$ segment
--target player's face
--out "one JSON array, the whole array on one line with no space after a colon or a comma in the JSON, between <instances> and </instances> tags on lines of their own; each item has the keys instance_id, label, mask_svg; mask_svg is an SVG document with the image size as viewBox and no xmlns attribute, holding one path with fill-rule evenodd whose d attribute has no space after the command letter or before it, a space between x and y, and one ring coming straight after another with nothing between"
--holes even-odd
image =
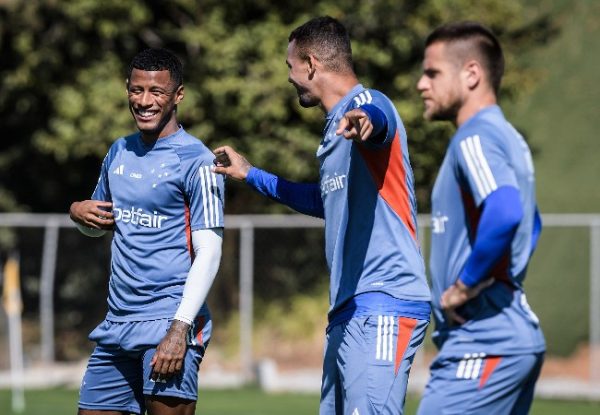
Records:
<instances>
[{"instance_id":1,"label":"player's face","mask_svg":"<svg viewBox=\"0 0 600 415\"><path fill-rule=\"evenodd\" d=\"M169 135L177 131L178 127L175 112L176 105L183 99L183 86L176 87L172 81L168 70L156 71L146 71L133 68L127 87L130 110L141 133L146 137L155 139Z\"/></svg>"},{"instance_id":2,"label":"player's face","mask_svg":"<svg viewBox=\"0 0 600 415\"><path fill-rule=\"evenodd\" d=\"M459 110L463 104L461 79L459 66L452 60L445 44L440 42L432 44L426 48L423 64L423 73L417 85L425 106L424 118L428 120L446 120L455 121Z\"/></svg>"},{"instance_id":3,"label":"player's face","mask_svg":"<svg viewBox=\"0 0 600 415\"><path fill-rule=\"evenodd\" d=\"M312 74L310 66L308 61L299 58L294 40L291 41L288 46L287 57L286 62L289 69L288 76L288 80L296 89L298 96L300 105L305 108L313 107L320 104L320 99L310 90L311 84Z\"/></svg>"}]
</instances>

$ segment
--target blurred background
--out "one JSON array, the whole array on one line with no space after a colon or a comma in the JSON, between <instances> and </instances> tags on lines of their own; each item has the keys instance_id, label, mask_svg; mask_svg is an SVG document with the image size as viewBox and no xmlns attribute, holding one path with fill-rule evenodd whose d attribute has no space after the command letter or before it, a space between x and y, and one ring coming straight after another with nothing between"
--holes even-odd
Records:
<instances>
[{"instance_id":1,"label":"blurred background","mask_svg":"<svg viewBox=\"0 0 600 415\"><path fill-rule=\"evenodd\" d=\"M136 130L127 106L124 77L131 58L145 47L165 47L176 53L184 63L185 98L177 111L181 125L212 148L230 143L259 166L296 181L316 181L319 167L314 155L322 134L323 114L319 109L304 110L298 106L295 90L287 83L286 48L290 30L312 17L327 14L340 19L350 31L357 74L364 85L383 91L394 101L405 123L416 182L422 242L427 256L429 194L453 127L447 123L424 124L416 83L420 75L424 39L435 26L453 20L480 20L499 36L508 62L500 98L502 109L532 147L537 177L537 196L546 225L525 284L531 306L539 316L547 338L549 356L538 391L547 398L600 400L600 359L589 341L600 343L600 141L596 137L600 121L600 87L596 79L600 60L600 2L589 0L335 0L288 2L270 0L238 1L0 0L0 255L2 263L18 254L22 307L21 323L25 379L30 387L77 386L93 345L86 336L105 316L111 237L92 239L80 235L65 216L72 201L89 198L97 181L100 165L112 141ZM231 180L227 188L225 249L219 274L208 301L213 313L215 331L203 367L205 387L227 388L258 384L264 390L318 393L327 304L328 273L325 265L322 222L290 216L292 212L265 199ZM10 389L9 312L0 311L0 389ZM434 351L429 341L411 376L412 391L418 393L427 376L426 365ZM305 413L314 413L319 399L310 394L311 406ZM0 406L9 404L9 395L0 393Z\"/></svg>"}]
</instances>

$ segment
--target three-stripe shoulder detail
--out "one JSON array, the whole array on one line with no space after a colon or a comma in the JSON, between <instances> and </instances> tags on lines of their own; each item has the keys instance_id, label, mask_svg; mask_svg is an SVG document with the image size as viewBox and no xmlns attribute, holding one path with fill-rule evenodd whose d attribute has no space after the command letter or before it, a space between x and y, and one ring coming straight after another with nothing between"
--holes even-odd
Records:
<instances>
[{"instance_id":1,"label":"three-stripe shoulder detail","mask_svg":"<svg viewBox=\"0 0 600 415\"><path fill-rule=\"evenodd\" d=\"M211 171L211 166L200 166L198 171L201 185L202 196L204 224L206 228L221 227L221 207L216 174Z\"/></svg>"},{"instance_id":2,"label":"three-stripe shoulder detail","mask_svg":"<svg viewBox=\"0 0 600 415\"><path fill-rule=\"evenodd\" d=\"M481 200L485 198L491 193L497 189L498 187L488 162L483 152L479 135L474 135L468 137L460 142L460 148L467 165L470 174L475 184Z\"/></svg>"},{"instance_id":3,"label":"three-stripe shoulder detail","mask_svg":"<svg viewBox=\"0 0 600 415\"><path fill-rule=\"evenodd\" d=\"M353 98L357 107L359 107L366 104L370 104L372 102L373 98L369 90L365 90Z\"/></svg>"}]
</instances>

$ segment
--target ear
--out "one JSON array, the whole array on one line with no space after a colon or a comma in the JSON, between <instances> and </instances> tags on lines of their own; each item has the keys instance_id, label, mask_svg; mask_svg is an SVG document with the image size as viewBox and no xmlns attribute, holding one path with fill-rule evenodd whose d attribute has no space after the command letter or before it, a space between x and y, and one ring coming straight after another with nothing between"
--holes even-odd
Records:
<instances>
[{"instance_id":1,"label":"ear","mask_svg":"<svg viewBox=\"0 0 600 415\"><path fill-rule=\"evenodd\" d=\"M466 62L463 68L463 74L466 86L471 90L476 88L482 82L483 78L483 69L478 61L474 60L471 60Z\"/></svg>"},{"instance_id":2,"label":"ear","mask_svg":"<svg viewBox=\"0 0 600 415\"><path fill-rule=\"evenodd\" d=\"M180 103L183 99L185 94L184 93L184 86L182 85L181 84L175 92L175 103L176 105Z\"/></svg>"},{"instance_id":3,"label":"ear","mask_svg":"<svg viewBox=\"0 0 600 415\"><path fill-rule=\"evenodd\" d=\"M309 79L313 78L316 72L318 67L320 67L320 63L319 61L314 55L310 54L308 57L307 64L307 70Z\"/></svg>"}]
</instances>

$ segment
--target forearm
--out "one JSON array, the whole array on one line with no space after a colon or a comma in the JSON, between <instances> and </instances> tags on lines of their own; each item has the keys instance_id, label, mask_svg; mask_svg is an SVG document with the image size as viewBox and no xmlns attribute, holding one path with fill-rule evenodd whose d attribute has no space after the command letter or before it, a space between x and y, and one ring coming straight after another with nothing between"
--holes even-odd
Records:
<instances>
[{"instance_id":1,"label":"forearm","mask_svg":"<svg viewBox=\"0 0 600 415\"><path fill-rule=\"evenodd\" d=\"M174 319L184 322L190 325L192 324L205 300L212 285L218 270L221 257L222 247L222 238L223 232L222 228L217 228L213 229L206 229L192 232L192 243L196 255L189 272L184 288L182 299Z\"/></svg>"},{"instance_id":2,"label":"forearm","mask_svg":"<svg viewBox=\"0 0 600 415\"><path fill-rule=\"evenodd\" d=\"M381 109L374 105L370 104L366 104L360 107L368 116L373 127L373 130L370 137L368 141L374 144L380 144L387 140L386 133L388 129L388 122L385 113Z\"/></svg>"},{"instance_id":3,"label":"forearm","mask_svg":"<svg viewBox=\"0 0 600 415\"><path fill-rule=\"evenodd\" d=\"M473 287L486 278L493 267L510 248L515 233L523 216L523 211L518 190L512 187L505 186L498 189L489 195L484 202L475 240L471 253L459 278L468 287Z\"/></svg>"},{"instance_id":4,"label":"forearm","mask_svg":"<svg viewBox=\"0 0 600 415\"><path fill-rule=\"evenodd\" d=\"M321 218L324 218L324 212L320 189L319 185L315 183L294 183L255 167L252 167L248 173L246 180L248 184L260 193L301 213Z\"/></svg>"}]
</instances>

